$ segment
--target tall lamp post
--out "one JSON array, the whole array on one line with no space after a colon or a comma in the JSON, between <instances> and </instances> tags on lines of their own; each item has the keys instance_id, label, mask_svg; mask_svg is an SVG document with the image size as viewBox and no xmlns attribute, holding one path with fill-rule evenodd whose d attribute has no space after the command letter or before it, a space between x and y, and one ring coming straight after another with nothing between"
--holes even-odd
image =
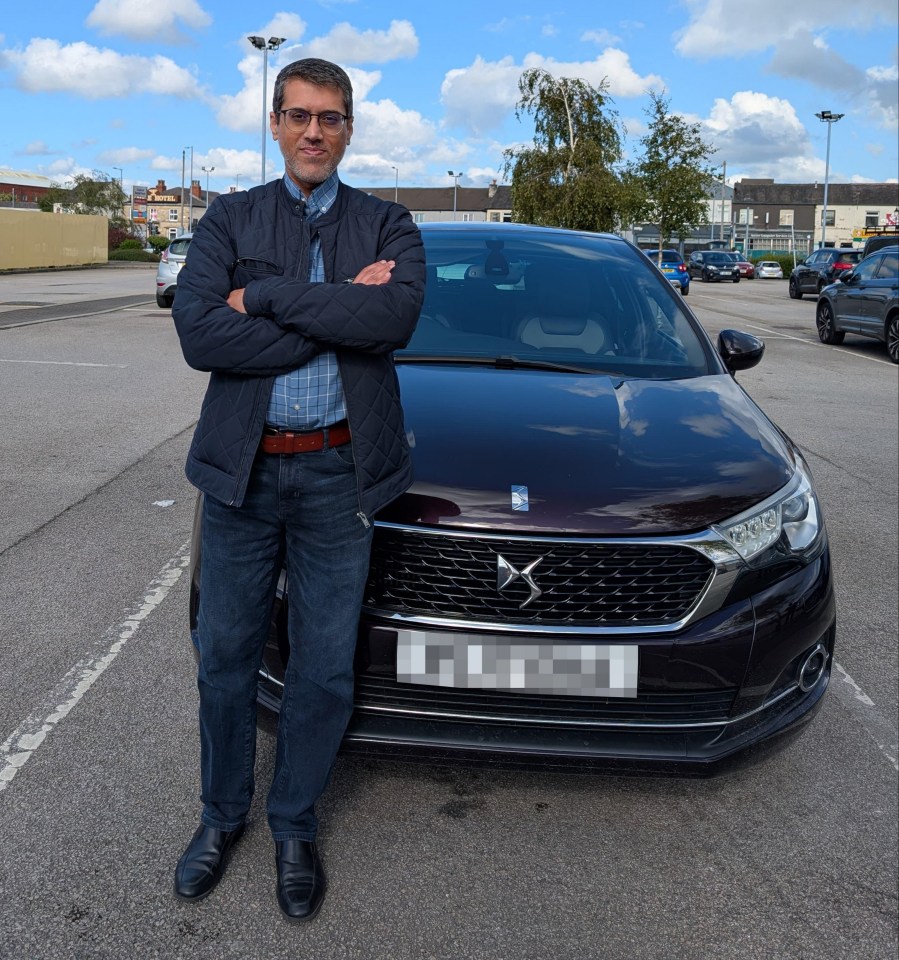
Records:
<instances>
[{"instance_id":1,"label":"tall lamp post","mask_svg":"<svg viewBox=\"0 0 899 960\"><path fill-rule=\"evenodd\" d=\"M263 54L262 112L261 155L261 176L260 183L264 184L266 180L266 149L268 109L267 98L267 72L268 52L277 50L286 38L270 37L267 42L262 36L249 36L248 39L254 48L262 50Z\"/></svg>"},{"instance_id":2,"label":"tall lamp post","mask_svg":"<svg viewBox=\"0 0 899 960\"><path fill-rule=\"evenodd\" d=\"M456 173L449 169L448 175L454 179L453 208L453 220L457 220L457 198L458 182L460 178L464 176L463 172Z\"/></svg>"},{"instance_id":3,"label":"tall lamp post","mask_svg":"<svg viewBox=\"0 0 899 960\"><path fill-rule=\"evenodd\" d=\"M822 220L821 247L825 247L828 205L829 161L832 125L836 122L843 118L844 114L836 113L825 110L815 114L820 121L827 123L826 159L825 168L824 191Z\"/></svg>"},{"instance_id":4,"label":"tall lamp post","mask_svg":"<svg viewBox=\"0 0 899 960\"><path fill-rule=\"evenodd\" d=\"M210 175L215 169L214 165L209 167L202 166L201 168L204 173L205 171L207 175L206 196L206 206L208 211L209 201L209 181Z\"/></svg>"},{"instance_id":5,"label":"tall lamp post","mask_svg":"<svg viewBox=\"0 0 899 960\"><path fill-rule=\"evenodd\" d=\"M398 202L398 168L395 166L391 166L395 173L395 202Z\"/></svg>"},{"instance_id":6,"label":"tall lamp post","mask_svg":"<svg viewBox=\"0 0 899 960\"><path fill-rule=\"evenodd\" d=\"M190 151L189 185L188 220L188 231L192 231L193 227L192 216L193 186L193 147L189 146L184 149ZM182 196L182 205L183 203L183 194Z\"/></svg>"}]
</instances>

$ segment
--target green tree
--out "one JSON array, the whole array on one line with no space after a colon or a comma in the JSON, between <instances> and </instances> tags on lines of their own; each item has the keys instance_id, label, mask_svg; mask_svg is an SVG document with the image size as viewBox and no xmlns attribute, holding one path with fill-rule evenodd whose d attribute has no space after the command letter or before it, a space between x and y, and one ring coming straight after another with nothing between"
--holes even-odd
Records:
<instances>
[{"instance_id":1,"label":"green tree","mask_svg":"<svg viewBox=\"0 0 899 960\"><path fill-rule=\"evenodd\" d=\"M635 218L658 226L660 251L675 235L681 240L688 236L692 227L707 222L706 201L714 174L707 161L716 150L702 139L700 125L688 123L680 115L670 113L669 101L656 91L649 91L651 103L646 112L650 118L648 132L641 139L644 154L631 170L632 180L638 184L643 196Z\"/></svg>"},{"instance_id":2,"label":"green tree","mask_svg":"<svg viewBox=\"0 0 899 960\"><path fill-rule=\"evenodd\" d=\"M131 228L124 214L124 206L128 202L128 198L121 188L119 181L100 171L94 171L90 176L82 174L74 175L72 188L65 188L56 183L38 200L40 209L46 212L52 212L55 204L59 204L65 212L71 213L101 215L109 218L111 225L123 228Z\"/></svg>"},{"instance_id":3,"label":"green tree","mask_svg":"<svg viewBox=\"0 0 899 960\"><path fill-rule=\"evenodd\" d=\"M610 97L606 79L597 88L580 79L556 78L546 71L534 68L525 71L519 79L520 99L516 107L516 116L533 115L535 131L533 145L504 150L504 177L511 178L513 214L516 221L596 231L608 231L616 228L628 203L628 195L616 170L622 159L622 129Z\"/></svg>"}]
</instances>

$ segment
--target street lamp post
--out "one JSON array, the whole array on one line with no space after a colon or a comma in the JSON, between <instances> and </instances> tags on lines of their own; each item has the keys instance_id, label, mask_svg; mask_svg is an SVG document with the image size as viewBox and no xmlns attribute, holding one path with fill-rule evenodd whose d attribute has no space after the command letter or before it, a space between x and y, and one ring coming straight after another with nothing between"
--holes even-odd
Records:
<instances>
[{"instance_id":1,"label":"street lamp post","mask_svg":"<svg viewBox=\"0 0 899 960\"><path fill-rule=\"evenodd\" d=\"M191 145L185 149L190 151L189 185L188 220L188 231L192 231L193 227L192 218L193 184L193 147ZM183 203L183 194L182 196L182 205Z\"/></svg>"},{"instance_id":2,"label":"street lamp post","mask_svg":"<svg viewBox=\"0 0 899 960\"><path fill-rule=\"evenodd\" d=\"M395 166L391 166L395 173L395 202L398 202L398 168Z\"/></svg>"},{"instance_id":3,"label":"street lamp post","mask_svg":"<svg viewBox=\"0 0 899 960\"><path fill-rule=\"evenodd\" d=\"M460 178L464 176L463 172L456 173L449 169L448 175L454 179L453 210L453 220L457 220L457 198L458 182Z\"/></svg>"},{"instance_id":4,"label":"street lamp post","mask_svg":"<svg viewBox=\"0 0 899 960\"><path fill-rule=\"evenodd\" d=\"M815 114L818 119L827 124L826 156L822 221L821 247L825 247L828 205L829 162L831 135L831 129L833 124L843 118L844 114L835 113L825 110Z\"/></svg>"},{"instance_id":5,"label":"street lamp post","mask_svg":"<svg viewBox=\"0 0 899 960\"><path fill-rule=\"evenodd\" d=\"M216 167L212 166L209 167L201 166L202 171L207 173L206 198L206 204L207 210L209 205L209 183L210 173L214 171Z\"/></svg>"},{"instance_id":6,"label":"street lamp post","mask_svg":"<svg viewBox=\"0 0 899 960\"><path fill-rule=\"evenodd\" d=\"M266 162L266 149L268 109L267 96L267 72L268 52L277 50L287 38L270 37L267 42L262 36L249 36L247 38L254 48L262 50L263 54L262 112L261 153L261 176L260 183L264 184L266 180L265 166Z\"/></svg>"}]
</instances>

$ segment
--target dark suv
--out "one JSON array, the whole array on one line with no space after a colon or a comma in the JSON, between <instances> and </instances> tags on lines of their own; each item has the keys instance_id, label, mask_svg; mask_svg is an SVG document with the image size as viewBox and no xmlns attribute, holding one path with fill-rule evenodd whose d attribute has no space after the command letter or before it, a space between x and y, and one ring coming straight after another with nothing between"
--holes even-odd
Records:
<instances>
[{"instance_id":1,"label":"dark suv","mask_svg":"<svg viewBox=\"0 0 899 960\"><path fill-rule=\"evenodd\" d=\"M880 340L886 344L889 357L895 363L899 363L899 245L894 243L863 259L854 270L845 275L842 282L826 287L819 299L816 312L816 324L819 338L824 344L835 345L842 343L847 332Z\"/></svg>"},{"instance_id":2,"label":"dark suv","mask_svg":"<svg viewBox=\"0 0 899 960\"><path fill-rule=\"evenodd\" d=\"M899 227L893 227L889 233L885 231L891 229L886 227L884 232L868 237L865 242L862 255L864 259L871 254L885 247L894 245L899 243Z\"/></svg>"},{"instance_id":3,"label":"dark suv","mask_svg":"<svg viewBox=\"0 0 899 960\"><path fill-rule=\"evenodd\" d=\"M801 299L804 293L819 294L825 286L836 281L844 271L852 269L862 258L862 251L852 248L818 248L806 260L800 263L793 269L789 283L789 296L794 299Z\"/></svg>"}]
</instances>

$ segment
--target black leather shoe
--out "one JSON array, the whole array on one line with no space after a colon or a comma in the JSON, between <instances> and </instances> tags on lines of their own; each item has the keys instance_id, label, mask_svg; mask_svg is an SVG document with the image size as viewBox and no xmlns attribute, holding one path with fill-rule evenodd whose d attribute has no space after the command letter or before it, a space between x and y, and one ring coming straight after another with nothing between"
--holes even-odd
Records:
<instances>
[{"instance_id":1,"label":"black leather shoe","mask_svg":"<svg viewBox=\"0 0 899 960\"><path fill-rule=\"evenodd\" d=\"M324 899L326 883L323 867L313 842L300 840L276 841L277 895L280 908L288 919L296 921L305 921L313 919L320 909Z\"/></svg>"},{"instance_id":2,"label":"black leather shoe","mask_svg":"<svg viewBox=\"0 0 899 960\"><path fill-rule=\"evenodd\" d=\"M223 875L226 864L226 856L231 847L237 842L244 832L243 825L232 831L225 831L201 823L188 846L178 862L175 873L174 890L176 897L188 900L199 900L210 894Z\"/></svg>"}]
</instances>

